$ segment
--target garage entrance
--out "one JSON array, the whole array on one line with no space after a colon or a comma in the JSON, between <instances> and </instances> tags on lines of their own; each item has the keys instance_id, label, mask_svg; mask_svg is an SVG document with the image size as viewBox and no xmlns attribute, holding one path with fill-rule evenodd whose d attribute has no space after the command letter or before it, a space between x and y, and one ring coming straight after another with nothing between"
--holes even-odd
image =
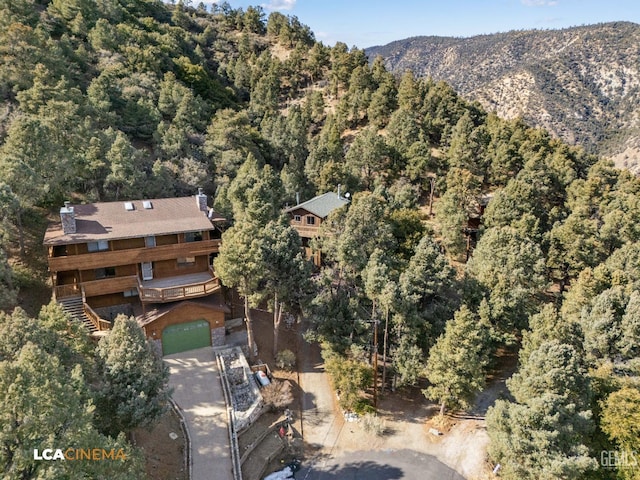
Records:
<instances>
[{"instance_id":1,"label":"garage entrance","mask_svg":"<svg viewBox=\"0 0 640 480\"><path fill-rule=\"evenodd\" d=\"M211 346L211 334L208 322L202 319L182 324L170 325L163 330L162 337L162 343L163 355L173 354L204 347Z\"/></svg>"}]
</instances>

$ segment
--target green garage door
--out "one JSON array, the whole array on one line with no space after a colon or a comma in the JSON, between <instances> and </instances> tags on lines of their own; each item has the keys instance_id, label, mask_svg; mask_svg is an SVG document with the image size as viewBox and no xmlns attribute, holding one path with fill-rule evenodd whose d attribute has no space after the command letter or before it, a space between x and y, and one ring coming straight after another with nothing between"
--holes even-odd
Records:
<instances>
[{"instance_id":1,"label":"green garage door","mask_svg":"<svg viewBox=\"0 0 640 480\"><path fill-rule=\"evenodd\" d=\"M163 332L162 337L163 354L167 355L204 347L211 345L211 335L208 322L204 320L197 320L195 321L166 327Z\"/></svg>"}]
</instances>

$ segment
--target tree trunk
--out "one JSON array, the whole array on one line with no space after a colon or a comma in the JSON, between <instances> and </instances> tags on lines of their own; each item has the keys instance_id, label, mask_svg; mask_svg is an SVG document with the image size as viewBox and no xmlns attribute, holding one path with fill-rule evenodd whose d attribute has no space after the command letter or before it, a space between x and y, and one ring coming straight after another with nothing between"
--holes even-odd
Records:
<instances>
[{"instance_id":1,"label":"tree trunk","mask_svg":"<svg viewBox=\"0 0 640 480\"><path fill-rule=\"evenodd\" d=\"M258 352L256 342L255 344L252 322L249 305L249 301L248 296L245 295L244 299L245 307L245 320L246 324L249 353L252 358L256 356Z\"/></svg>"},{"instance_id":2,"label":"tree trunk","mask_svg":"<svg viewBox=\"0 0 640 480\"><path fill-rule=\"evenodd\" d=\"M446 406L446 402L444 400L441 404L440 409L440 416L444 416Z\"/></svg>"},{"instance_id":3,"label":"tree trunk","mask_svg":"<svg viewBox=\"0 0 640 480\"><path fill-rule=\"evenodd\" d=\"M24 231L22 221L22 207L18 206L16 210L16 221L18 230L19 242L20 254L21 258L24 258L26 254L25 248Z\"/></svg>"},{"instance_id":4,"label":"tree trunk","mask_svg":"<svg viewBox=\"0 0 640 480\"><path fill-rule=\"evenodd\" d=\"M279 331L282 318L283 306L281 301L279 303L277 293L274 296L274 313L273 324L274 328L273 333L274 342L273 347L273 355L275 360L278 349Z\"/></svg>"},{"instance_id":5,"label":"tree trunk","mask_svg":"<svg viewBox=\"0 0 640 480\"><path fill-rule=\"evenodd\" d=\"M559 283L559 293L562 294L564 293L566 289L566 285L568 284L569 280L568 267L566 267L563 272L563 274L562 278Z\"/></svg>"},{"instance_id":6,"label":"tree trunk","mask_svg":"<svg viewBox=\"0 0 640 480\"><path fill-rule=\"evenodd\" d=\"M429 206L429 217L432 218L433 216L433 201L435 186L435 178L430 178L430 185Z\"/></svg>"},{"instance_id":7,"label":"tree trunk","mask_svg":"<svg viewBox=\"0 0 640 480\"><path fill-rule=\"evenodd\" d=\"M385 322L383 342L383 363L382 380L381 393L383 393L386 385L386 371L387 351L388 331L389 309L388 305L385 310Z\"/></svg>"}]
</instances>

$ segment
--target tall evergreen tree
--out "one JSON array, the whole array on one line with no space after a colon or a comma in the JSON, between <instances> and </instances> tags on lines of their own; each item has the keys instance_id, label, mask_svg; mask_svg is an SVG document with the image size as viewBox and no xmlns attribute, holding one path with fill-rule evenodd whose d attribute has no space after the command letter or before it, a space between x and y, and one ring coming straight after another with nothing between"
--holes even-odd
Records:
<instances>
[{"instance_id":1,"label":"tall evergreen tree","mask_svg":"<svg viewBox=\"0 0 640 480\"><path fill-rule=\"evenodd\" d=\"M134 428L152 425L166 410L170 393L168 386L169 371L159 355L152 347L135 319L121 315L115 319L111 333L101 340L97 349L97 363L99 375L99 384L96 394L96 400L98 423L102 431L115 436L121 432L129 432Z\"/></svg>"},{"instance_id":2,"label":"tall evergreen tree","mask_svg":"<svg viewBox=\"0 0 640 480\"><path fill-rule=\"evenodd\" d=\"M265 271L262 254L264 240L261 236L261 230L255 223L242 221L235 224L223 233L219 254L214 260L214 267L216 274L225 286L237 289L239 294L244 298L245 319L248 337L248 345L252 355L257 355L257 350L253 330L253 322L251 312L251 308L256 302L259 290L259 286Z\"/></svg>"},{"instance_id":3,"label":"tall evergreen tree","mask_svg":"<svg viewBox=\"0 0 640 480\"><path fill-rule=\"evenodd\" d=\"M622 480L640 480L640 465L638 465L638 454L637 449L640 442L640 391L637 386L628 385L610 394L603 403L603 410L601 420L601 427L620 449L614 453L618 456L606 459L614 464L618 471L618 477Z\"/></svg>"},{"instance_id":4,"label":"tall evergreen tree","mask_svg":"<svg viewBox=\"0 0 640 480\"><path fill-rule=\"evenodd\" d=\"M527 359L518 372L506 383L516 402L497 400L487 413L487 428L490 439L489 456L502 466L499 475L507 480L547 479L552 480L581 479L597 467L597 460L590 457L586 444L593 432L594 426L590 409L590 390L585 369L576 351L571 346L552 340L541 344Z\"/></svg>"},{"instance_id":5,"label":"tall evergreen tree","mask_svg":"<svg viewBox=\"0 0 640 480\"><path fill-rule=\"evenodd\" d=\"M262 256L264 264L268 267L266 277L266 285L265 290L272 296L273 306L273 315L274 337L273 353L275 358L278 348L279 332L284 312L288 311L291 315L300 315L306 303L310 288L311 263L304 259L301 240L294 228L289 225L289 216L283 216L278 219L267 224L261 233L264 237Z\"/></svg>"},{"instance_id":6,"label":"tall evergreen tree","mask_svg":"<svg viewBox=\"0 0 640 480\"><path fill-rule=\"evenodd\" d=\"M534 312L538 301L536 297L544 288L546 281L544 258L539 246L511 227L488 229L481 238L467 266L469 273L489 290L489 304L498 329L506 333L523 328L529 315Z\"/></svg>"},{"instance_id":7,"label":"tall evergreen tree","mask_svg":"<svg viewBox=\"0 0 640 480\"><path fill-rule=\"evenodd\" d=\"M481 391L485 382L485 368L488 362L489 334L489 325L482 325L477 318L464 304L446 325L444 333L440 336L430 351L426 366L426 375L431 385L422 393L428 398L437 399L440 404L440 415L444 414L446 408L456 408L469 409L475 395Z\"/></svg>"}]
</instances>

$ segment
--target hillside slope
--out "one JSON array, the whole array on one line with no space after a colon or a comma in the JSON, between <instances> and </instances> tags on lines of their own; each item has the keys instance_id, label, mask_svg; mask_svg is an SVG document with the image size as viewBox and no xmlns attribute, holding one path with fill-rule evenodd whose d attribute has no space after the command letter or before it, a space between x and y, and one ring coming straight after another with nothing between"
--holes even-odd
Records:
<instances>
[{"instance_id":1,"label":"hillside slope","mask_svg":"<svg viewBox=\"0 0 640 480\"><path fill-rule=\"evenodd\" d=\"M463 96L478 101L486 108L505 118L523 117L530 124L543 127L570 143L582 145L590 151L615 159L618 165L631 168L640 150L640 134L637 110L640 99L640 26L626 21L558 30L515 31L467 38L415 37L367 49L371 62L378 54L383 57L388 68L398 74L410 68L417 75L447 81Z\"/></svg>"}]
</instances>

